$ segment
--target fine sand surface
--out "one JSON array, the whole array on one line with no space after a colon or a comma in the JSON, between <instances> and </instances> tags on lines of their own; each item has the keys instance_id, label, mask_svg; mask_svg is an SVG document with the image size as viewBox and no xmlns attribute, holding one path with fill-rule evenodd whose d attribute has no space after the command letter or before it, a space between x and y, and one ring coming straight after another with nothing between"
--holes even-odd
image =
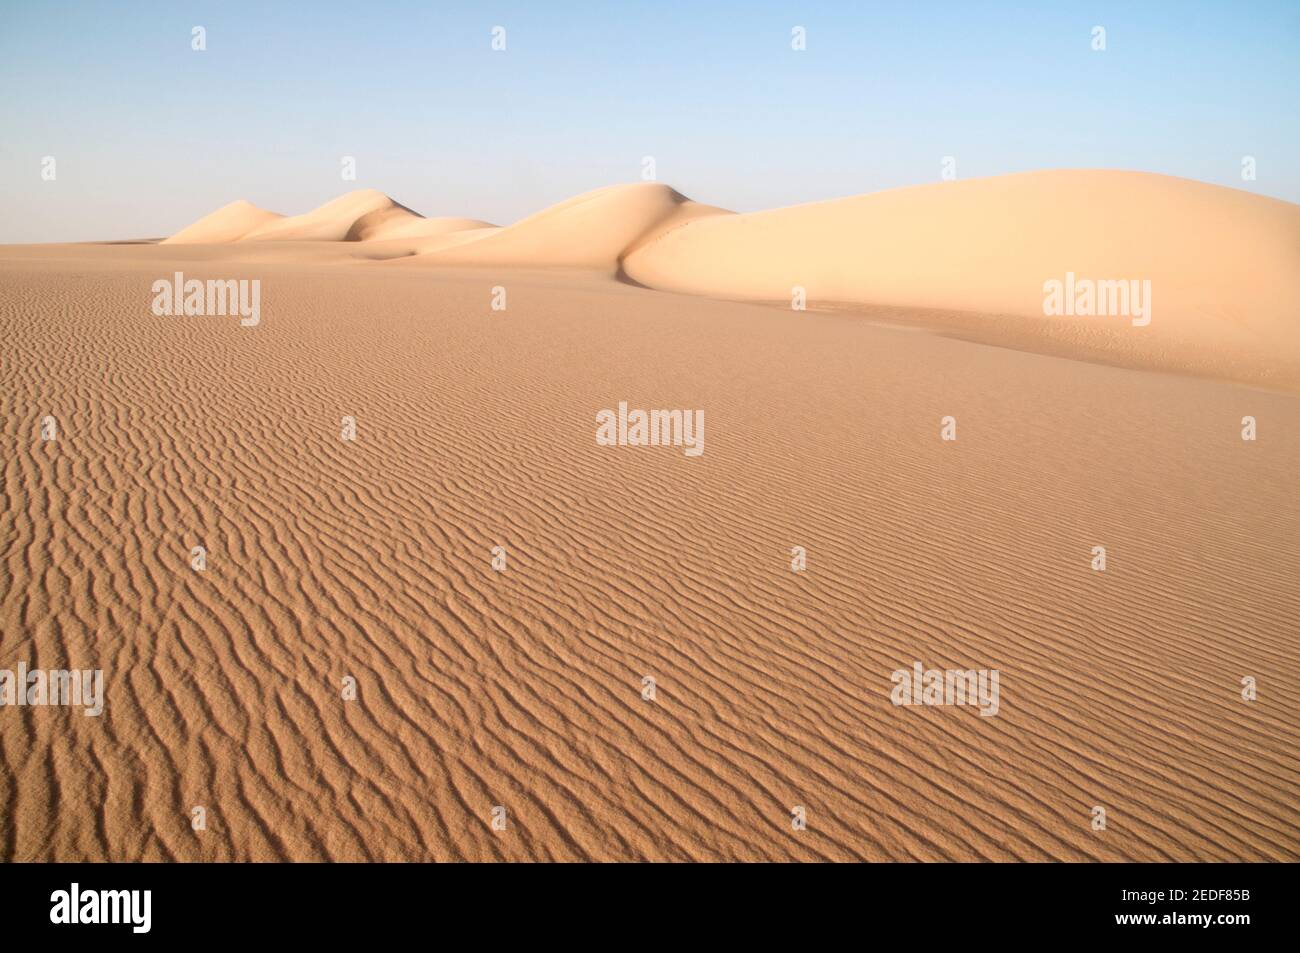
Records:
<instances>
[{"instance_id":1,"label":"fine sand surface","mask_svg":"<svg viewBox=\"0 0 1300 953\"><path fill-rule=\"evenodd\" d=\"M848 859L1300 860L1300 342L1295 313L1296 206L1175 179L1063 172L1131 193L1133 227L1165 208L1176 250L1108 231L1107 217L1080 198L1062 218L1030 211L1038 177L951 184L750 215L725 214L656 184L598 190L510 226L423 218L378 193L357 193L290 219L236 203L161 244L0 247L0 355L5 505L0 530L0 668L103 668L106 712L0 707L0 857L6 860ZM1041 281L1069 268L1156 281L1153 324L1041 315ZM705 410L706 451L596 445L595 414L618 405ZM151 284L184 277L261 280L261 324L242 328L237 316L155 316ZM892 705L892 671L923 666L1000 671L1000 710ZM1040 241L991 217L977 242L974 223L1000 190ZM928 211L946 245L903 225L941 193L958 201ZM791 283L807 285L811 311L789 310ZM807 570L791 572L791 547L807 547ZM943 416L957 418L957 441L939 439ZM356 417L357 440L340 440L341 417ZM58 419L58 440L40 439L45 415ZM1240 439L1245 415L1257 419L1258 440ZM1089 566L1096 545L1107 547L1106 572ZM191 830L193 807L207 809L207 830ZM208 550L205 572L189 566L196 545ZM806 808L807 830L792 830L793 806ZM1257 680L1258 699L1242 700L1243 677ZM933 255L902 275L923 244Z\"/></svg>"},{"instance_id":2,"label":"fine sand surface","mask_svg":"<svg viewBox=\"0 0 1300 953\"><path fill-rule=\"evenodd\" d=\"M983 335L990 341L1132 366L1180 370L1300 391L1300 206L1227 188L1167 176L1117 171L1049 171L929 185L702 222L663 234L630 256L625 266L630 277L654 287L718 296L790 301L792 285L805 286L810 301L902 306L978 313L978 317L946 326ZM1044 317L1044 282L1066 280L1067 272L1088 280L1147 280L1151 289L1151 323L1138 327L1122 317Z\"/></svg>"}]
</instances>

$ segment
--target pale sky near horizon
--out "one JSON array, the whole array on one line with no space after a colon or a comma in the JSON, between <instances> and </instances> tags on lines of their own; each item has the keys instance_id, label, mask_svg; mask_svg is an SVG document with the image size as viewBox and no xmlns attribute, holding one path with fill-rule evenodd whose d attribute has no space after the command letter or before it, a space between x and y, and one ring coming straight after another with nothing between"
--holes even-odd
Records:
<instances>
[{"instance_id":1,"label":"pale sky near horizon","mask_svg":"<svg viewBox=\"0 0 1300 953\"><path fill-rule=\"evenodd\" d=\"M0 243L163 237L237 197L285 214L301 213L354 188L377 188L424 215L471 216L505 224L591 188L640 179L642 156L655 156L657 179L700 201L744 212L939 180L942 157L953 156L960 179L1048 168L1123 168L1173 174L1300 203L1300 0L1224 2L882 3L751 2L563 3L320 2L309 5L237 2L0 2ZM356 157L356 181L341 178L341 157ZM1242 181L1242 156L1255 156L1257 179ZM807 50L791 50L793 26L806 28ZM192 27L206 29L206 51L191 49ZM491 50L491 30L506 29L506 51ZM1096 25L1106 28L1106 51L1090 46ZM54 156L56 179L42 180L45 156Z\"/></svg>"}]
</instances>

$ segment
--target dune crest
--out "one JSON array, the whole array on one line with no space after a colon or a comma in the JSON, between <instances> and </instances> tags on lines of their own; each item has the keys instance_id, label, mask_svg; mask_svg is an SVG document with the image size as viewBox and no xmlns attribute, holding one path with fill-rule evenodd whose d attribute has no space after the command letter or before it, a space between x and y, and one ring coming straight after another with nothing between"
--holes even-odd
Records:
<instances>
[{"instance_id":1,"label":"dune crest","mask_svg":"<svg viewBox=\"0 0 1300 953\"><path fill-rule=\"evenodd\" d=\"M177 244L220 244L248 241L339 242L378 242L403 241L402 254L413 254L437 249L464 239L459 233L485 233L498 227L477 219L450 217L426 218L375 189L363 189L348 193L306 213L288 217L261 209L243 200L238 200L197 221L164 241Z\"/></svg>"},{"instance_id":2,"label":"dune crest","mask_svg":"<svg viewBox=\"0 0 1300 953\"><path fill-rule=\"evenodd\" d=\"M351 192L327 203L310 212L274 221L245 235L241 240L252 241L276 240L281 241L357 241L394 226L418 221L422 217L375 189L363 189Z\"/></svg>"},{"instance_id":3,"label":"dune crest","mask_svg":"<svg viewBox=\"0 0 1300 953\"><path fill-rule=\"evenodd\" d=\"M184 229L167 242L218 243L241 241L356 242L405 242L404 249L411 254L437 254L436 260L459 264L511 264L540 267L567 266L615 272L626 255L677 227L700 218L731 213L692 201L671 188L654 182L604 187L559 203L504 228L477 219L448 217L427 219L373 188L351 192L302 215L285 217L255 210L266 218L254 221L246 211L236 215L235 206L254 208L246 203L234 203Z\"/></svg>"},{"instance_id":4,"label":"dune crest","mask_svg":"<svg viewBox=\"0 0 1300 953\"><path fill-rule=\"evenodd\" d=\"M717 216L728 217L734 213L694 202L668 186L656 183L639 183L602 188L574 197L473 241L433 254L436 261L461 264L508 264L543 267L580 267L612 272L618 271L624 258L651 241L689 222Z\"/></svg>"}]
</instances>

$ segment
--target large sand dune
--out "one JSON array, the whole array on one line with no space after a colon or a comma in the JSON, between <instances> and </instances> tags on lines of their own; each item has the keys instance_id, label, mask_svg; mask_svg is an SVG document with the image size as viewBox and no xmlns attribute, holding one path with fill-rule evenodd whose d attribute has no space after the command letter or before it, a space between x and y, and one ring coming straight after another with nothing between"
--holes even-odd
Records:
<instances>
[{"instance_id":1,"label":"large sand dune","mask_svg":"<svg viewBox=\"0 0 1300 953\"><path fill-rule=\"evenodd\" d=\"M1262 332L1293 331L1300 284L1300 206L1204 183L1151 174L1107 171L1053 171L928 185L706 221L659 236L627 258L626 269L632 277L654 286L708 295L789 300L793 284L807 287L811 299L1043 317L1044 281L1073 272L1080 277L1146 278L1155 285L1157 317L1215 336L1233 328Z\"/></svg>"},{"instance_id":2,"label":"large sand dune","mask_svg":"<svg viewBox=\"0 0 1300 953\"><path fill-rule=\"evenodd\" d=\"M803 287L811 303L887 305L993 315L995 320L941 322L955 330L972 331L990 341L1049 347L1056 353L1100 357L1127 364L1203 372L1288 387L1300 386L1300 206L1243 192L1172 177L1113 171L1054 171L922 186L747 215L711 218L659 236L625 259L627 275L653 287L724 297L791 301L792 287ZM1067 273L1086 280L1149 281L1152 308L1145 316L1044 316L1045 282L1067 280Z\"/></svg>"}]
</instances>

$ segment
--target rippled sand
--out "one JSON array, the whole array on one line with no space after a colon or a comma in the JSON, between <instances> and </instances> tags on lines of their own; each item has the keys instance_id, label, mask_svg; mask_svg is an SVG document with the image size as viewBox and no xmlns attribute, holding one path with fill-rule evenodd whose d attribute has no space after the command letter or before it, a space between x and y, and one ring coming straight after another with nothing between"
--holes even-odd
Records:
<instances>
[{"instance_id":1,"label":"rippled sand","mask_svg":"<svg viewBox=\"0 0 1300 953\"><path fill-rule=\"evenodd\" d=\"M909 312L809 313L651 291L599 275L364 261L288 242L257 257L218 246L61 246L0 248L4 502L0 534L0 667L103 668L108 705L99 719L57 708L0 708L0 856L7 860L524 859L1300 859L1300 505L1300 400L1206 379L1094 365L906 329ZM150 284L174 273L262 280L262 323L248 329L233 318L152 315ZM707 411L706 452L596 445L594 414L619 403ZM891 705L891 672L912 666L998 669L1000 711ZM1258 441L1240 439L1242 416L1258 418ZM958 440L939 440L942 416L956 417ZM508 288L508 310L492 311L492 287ZM340 440L341 417L356 417L357 440ZM1242 701L1242 677L1258 679L1259 699ZM807 570L791 571L793 546L807 547ZM1107 547L1107 571L1090 568L1094 545ZM39 439L44 416L57 418L58 439ZM792 830L791 808L805 807L807 830ZM1107 808L1107 830L1092 830L1093 807ZM191 829L193 807L206 808L207 830ZM207 548L207 570L190 569L197 545ZM507 570L491 569L495 546L505 547Z\"/></svg>"}]
</instances>

